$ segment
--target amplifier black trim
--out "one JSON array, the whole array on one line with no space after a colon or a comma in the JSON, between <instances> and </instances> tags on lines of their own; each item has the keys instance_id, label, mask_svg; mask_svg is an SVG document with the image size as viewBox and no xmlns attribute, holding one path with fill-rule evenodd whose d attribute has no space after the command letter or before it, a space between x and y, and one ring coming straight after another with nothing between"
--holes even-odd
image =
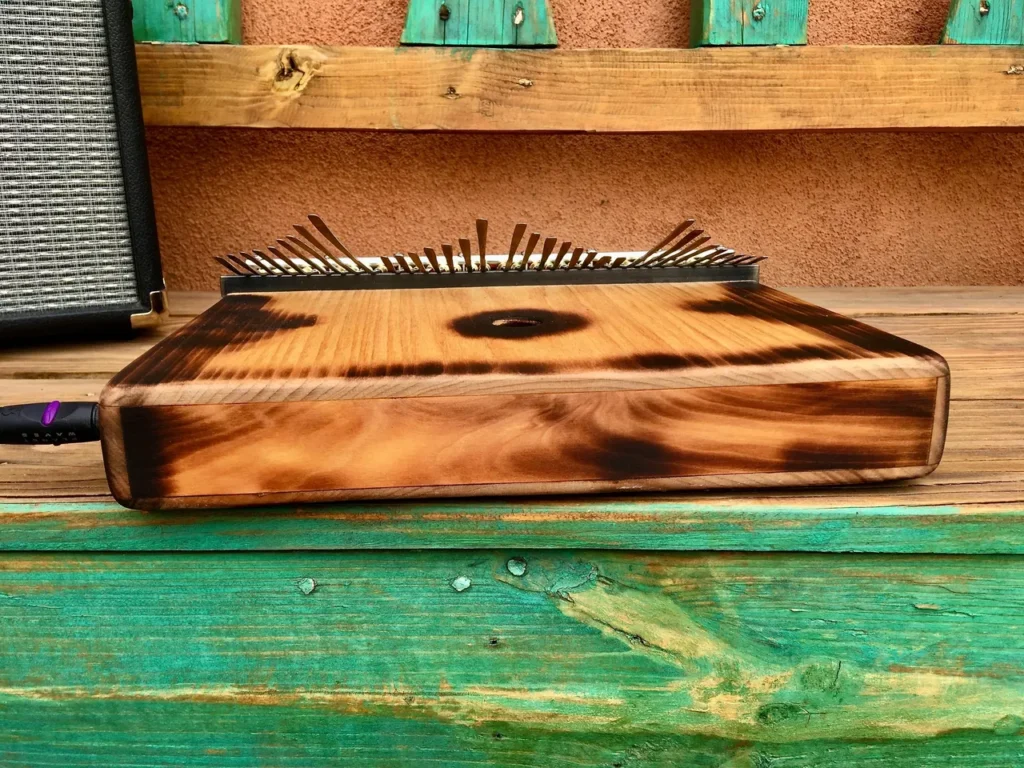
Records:
<instances>
[{"instance_id":1,"label":"amplifier black trim","mask_svg":"<svg viewBox=\"0 0 1024 768\"><path fill-rule=\"evenodd\" d=\"M74 331L89 329L95 333L128 332L131 328L131 315L148 312L152 308L150 294L164 289L151 187L132 30L132 8L130 0L102 0L116 124L138 296L138 302L129 306L95 307L0 316L0 343L17 337L69 335Z\"/></svg>"}]
</instances>

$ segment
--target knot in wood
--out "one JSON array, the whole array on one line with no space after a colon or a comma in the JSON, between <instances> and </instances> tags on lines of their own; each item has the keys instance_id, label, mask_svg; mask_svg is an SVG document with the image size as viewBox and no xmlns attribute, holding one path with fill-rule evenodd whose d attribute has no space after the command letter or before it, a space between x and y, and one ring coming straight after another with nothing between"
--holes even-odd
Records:
<instances>
[{"instance_id":1,"label":"knot in wood","mask_svg":"<svg viewBox=\"0 0 1024 768\"><path fill-rule=\"evenodd\" d=\"M439 9L439 18L443 21L447 21L450 17L450 10L448 6L444 3L442 3Z\"/></svg>"},{"instance_id":2,"label":"knot in wood","mask_svg":"<svg viewBox=\"0 0 1024 768\"><path fill-rule=\"evenodd\" d=\"M991 11L990 0L980 0L979 7L979 14L984 17L988 15Z\"/></svg>"},{"instance_id":3,"label":"knot in wood","mask_svg":"<svg viewBox=\"0 0 1024 768\"><path fill-rule=\"evenodd\" d=\"M752 17L755 22L760 22L765 18L766 12L765 8L762 2L759 0L755 5L752 11Z\"/></svg>"}]
</instances>

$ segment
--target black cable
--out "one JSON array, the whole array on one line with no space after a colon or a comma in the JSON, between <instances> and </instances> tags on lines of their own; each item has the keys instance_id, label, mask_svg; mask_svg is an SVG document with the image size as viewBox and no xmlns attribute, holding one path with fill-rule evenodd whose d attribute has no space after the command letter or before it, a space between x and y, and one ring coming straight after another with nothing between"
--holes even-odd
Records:
<instances>
[{"instance_id":1,"label":"black cable","mask_svg":"<svg viewBox=\"0 0 1024 768\"><path fill-rule=\"evenodd\" d=\"M59 445L67 443L89 442L99 440L98 404L91 402L69 402L54 401L47 403L0 406L0 444L34 445L39 444Z\"/></svg>"}]
</instances>

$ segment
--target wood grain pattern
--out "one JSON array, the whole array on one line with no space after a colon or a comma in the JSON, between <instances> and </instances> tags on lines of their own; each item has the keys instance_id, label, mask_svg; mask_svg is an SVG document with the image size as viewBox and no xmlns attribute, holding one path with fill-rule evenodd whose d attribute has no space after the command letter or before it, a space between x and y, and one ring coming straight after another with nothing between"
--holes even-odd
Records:
<instances>
[{"instance_id":1,"label":"wood grain pattern","mask_svg":"<svg viewBox=\"0 0 1024 768\"><path fill-rule=\"evenodd\" d=\"M517 394L809 382L945 376L949 370L941 357L921 346L764 286L740 284L637 284L418 290L335 291L314 293L238 294L229 296L116 375L101 398L104 406L168 405L325 399Z\"/></svg>"},{"instance_id":2,"label":"wood grain pattern","mask_svg":"<svg viewBox=\"0 0 1024 768\"><path fill-rule=\"evenodd\" d=\"M163 508L402 496L580 492L758 485L845 483L921 476L934 468L944 434L948 370L941 356L903 339L757 284L619 284L230 295L116 375L101 397L104 454L114 498L132 507Z\"/></svg>"},{"instance_id":3,"label":"wood grain pattern","mask_svg":"<svg viewBox=\"0 0 1024 768\"><path fill-rule=\"evenodd\" d=\"M308 46L139 46L137 56L145 119L151 125L323 128L370 130L421 130L627 132L936 128L1000 128L1024 126L1024 112L1018 107L1024 90L1024 78L1006 75L1008 69L1024 63L1019 48L959 46L739 48L683 50L561 50L538 52L479 49L426 49L321 48Z\"/></svg>"},{"instance_id":4,"label":"wood grain pattern","mask_svg":"<svg viewBox=\"0 0 1024 768\"><path fill-rule=\"evenodd\" d=\"M1019 625L1024 603L1024 560L1019 557L907 557L502 550L456 552L175 554L25 554L0 557L0 712L0 752L6 765L383 766L658 766L852 768L944 766L999 768L1016 765L1024 745L1024 643ZM512 557L526 569L521 577L509 571Z\"/></svg>"},{"instance_id":5,"label":"wood grain pattern","mask_svg":"<svg viewBox=\"0 0 1024 768\"><path fill-rule=\"evenodd\" d=\"M108 443L106 450L112 489L120 502L137 508L228 506L245 503L356 498L570 492L841 482L918 476L929 472L936 407L936 379L899 380L658 391L331 401L159 407L124 407L116 409L121 428L104 422L104 434L123 435L123 444ZM125 461L127 484L119 470Z\"/></svg>"}]
</instances>

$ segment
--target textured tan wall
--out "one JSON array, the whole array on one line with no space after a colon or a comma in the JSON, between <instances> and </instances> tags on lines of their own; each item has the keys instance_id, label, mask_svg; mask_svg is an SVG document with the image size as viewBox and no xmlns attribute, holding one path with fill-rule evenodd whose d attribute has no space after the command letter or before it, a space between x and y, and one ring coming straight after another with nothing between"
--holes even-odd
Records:
<instances>
[{"instance_id":1,"label":"textured tan wall","mask_svg":"<svg viewBox=\"0 0 1024 768\"><path fill-rule=\"evenodd\" d=\"M625 136L551 136L149 129L149 146L163 256L169 287L181 289L214 288L218 269L209 262L210 255L267 244L313 210L326 217L356 252L379 253L418 247L470 233L475 216L490 218L494 238L503 239L518 219L543 231L603 249L645 248L684 214L697 216L718 240L739 249L772 256L765 277L770 283L796 285L1010 284L1024 282L1024 214L1024 135L1011 133L768 134ZM406 0L358 4L318 0L245 0L245 42L394 45L402 29ZM563 47L684 47L690 12L686 3L669 0L550 0ZM811 0L810 44L927 44L937 41L948 7L944 0L899 4L878 0Z\"/></svg>"}]
</instances>

